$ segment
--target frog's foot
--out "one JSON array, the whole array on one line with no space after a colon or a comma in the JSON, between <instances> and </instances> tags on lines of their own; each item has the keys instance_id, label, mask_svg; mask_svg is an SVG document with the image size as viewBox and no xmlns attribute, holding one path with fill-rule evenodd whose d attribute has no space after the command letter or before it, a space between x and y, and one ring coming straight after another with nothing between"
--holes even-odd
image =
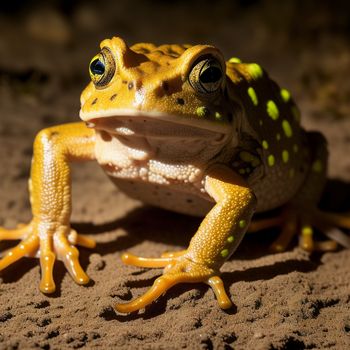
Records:
<instances>
[{"instance_id":1,"label":"frog's foot","mask_svg":"<svg viewBox=\"0 0 350 350\"><path fill-rule=\"evenodd\" d=\"M75 244L90 248L94 247L95 243L92 239L85 236L77 234L75 230L63 227L55 230L50 227L32 221L29 225L19 225L16 229L8 230L0 227L0 240L22 240L19 244L3 253L0 262L0 271L17 261L26 256L32 257L36 256L40 256L40 260L42 275L40 286L40 290L44 293L53 293L55 290L55 284L53 278L53 268L56 257L62 260L73 279L79 284L88 284L89 278L81 267L78 259L79 253Z\"/></svg>"},{"instance_id":2,"label":"frog's foot","mask_svg":"<svg viewBox=\"0 0 350 350\"><path fill-rule=\"evenodd\" d=\"M209 268L202 264L196 263L187 258L182 251L172 256L157 258L144 258L135 256L128 253L123 254L122 259L124 263L131 265L142 267L153 267L157 268L164 267L164 274L156 279L152 287L143 295L130 302L116 305L116 310L122 313L130 313L141 309L150 304L174 285L181 283L194 283L203 282L207 284L213 289L219 304L222 309L226 309L231 307L232 303L225 291L222 280L213 269Z\"/></svg>"},{"instance_id":3,"label":"frog's foot","mask_svg":"<svg viewBox=\"0 0 350 350\"><path fill-rule=\"evenodd\" d=\"M288 207L283 210L280 216L252 222L251 226L249 227L248 231L255 232L260 230L278 226L282 229L280 234L270 247L273 252L281 252L285 250L294 236L299 233L299 246L306 251L333 251L337 249L338 243L346 247L350 247L350 237L336 227L340 227L350 229L350 216L338 214L322 212L319 209L309 213L302 213L294 208ZM315 227L326 235L330 240L320 242L316 242L313 238L313 227Z\"/></svg>"}]
</instances>

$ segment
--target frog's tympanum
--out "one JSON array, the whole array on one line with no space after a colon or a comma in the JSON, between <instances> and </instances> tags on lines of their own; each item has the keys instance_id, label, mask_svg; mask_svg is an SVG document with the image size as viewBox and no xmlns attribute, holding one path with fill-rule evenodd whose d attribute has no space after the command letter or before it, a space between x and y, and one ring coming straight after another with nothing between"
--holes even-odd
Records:
<instances>
[{"instance_id":1,"label":"frog's tympanum","mask_svg":"<svg viewBox=\"0 0 350 350\"><path fill-rule=\"evenodd\" d=\"M178 283L205 282L212 288L222 309L229 308L232 304L224 289L220 274L220 268L236 249L246 232L280 225L281 233L271 247L276 251L283 251L295 234L299 234L299 246L306 250L334 250L338 243L350 247L350 239L336 227L350 228L350 218L332 213L322 212L316 207L325 183L327 163L327 148L325 140L319 133L305 131L301 128L299 112L289 92L279 87L257 63L242 63L237 57L225 61L218 48L207 45L157 45L140 43L130 47L119 37L101 42L101 51L90 62L91 81L82 93L80 117L83 122L50 127L39 132L34 142L34 154L29 185L33 217L31 222L12 230L0 229L0 240L22 240L19 244L6 252L0 261L0 271L25 256L39 256L42 274L39 289L44 293L54 293L53 267L56 259L61 260L77 284L85 284L90 280L79 264L77 245L93 248L96 243L90 238L79 234L70 227L71 201L70 162L96 160L105 172L122 191L149 204L178 212L205 217L185 250L177 252L166 253L157 258L145 258L126 253L122 256L123 263L144 267L164 268L163 274L144 295L130 302L115 306L119 312L127 313L143 308ZM279 216L251 222L253 213L265 211L278 207L282 208ZM313 241L313 228L330 232L332 240Z\"/></svg>"}]
</instances>

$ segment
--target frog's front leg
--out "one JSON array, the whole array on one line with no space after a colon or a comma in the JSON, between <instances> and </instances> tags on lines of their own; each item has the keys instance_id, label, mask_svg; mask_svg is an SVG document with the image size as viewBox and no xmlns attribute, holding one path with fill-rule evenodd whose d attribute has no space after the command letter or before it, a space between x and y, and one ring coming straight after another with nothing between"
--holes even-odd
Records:
<instances>
[{"instance_id":1,"label":"frog's front leg","mask_svg":"<svg viewBox=\"0 0 350 350\"><path fill-rule=\"evenodd\" d=\"M8 250L0 261L0 271L24 256L32 256L39 255L42 274L40 290L45 293L51 293L55 291L55 284L53 278L53 267L56 257L63 261L67 269L75 281L80 284L85 284L90 280L79 264L78 249L73 245L77 244L87 247L95 247L95 242L89 238L79 235L70 228L71 202L71 187L69 163L74 161L89 160L94 159L94 132L86 127L84 123L73 123L45 129L38 133L34 143L34 151L29 186L33 217L32 221L27 225L19 225L15 230L7 230L0 227L0 240L14 240L21 239L20 243L12 249Z\"/></svg>"},{"instance_id":2,"label":"frog's front leg","mask_svg":"<svg viewBox=\"0 0 350 350\"><path fill-rule=\"evenodd\" d=\"M242 178L231 170L221 165L216 165L207 172L205 183L205 188L208 194L214 198L216 204L203 220L197 232L192 239L187 250L177 254L171 254L160 258L150 259L137 257L127 253L122 256L123 261L128 264L145 267L165 267L164 274L156 280L151 288L142 296L128 303L116 305L117 311L124 313L132 312L145 307L173 286L179 283L204 282L212 287L218 300L220 307L224 309L229 308L232 304L224 289L222 281L219 276L219 269L235 250L242 239L245 233L254 211L256 200L255 196Z\"/></svg>"}]
</instances>

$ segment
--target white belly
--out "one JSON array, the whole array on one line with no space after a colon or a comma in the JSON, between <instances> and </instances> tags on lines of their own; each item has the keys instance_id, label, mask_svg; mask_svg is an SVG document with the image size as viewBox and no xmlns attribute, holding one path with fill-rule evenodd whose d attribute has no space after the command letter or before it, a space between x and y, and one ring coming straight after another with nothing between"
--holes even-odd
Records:
<instances>
[{"instance_id":1,"label":"white belly","mask_svg":"<svg viewBox=\"0 0 350 350\"><path fill-rule=\"evenodd\" d=\"M194 192L185 192L179 189L166 186L138 181L125 180L118 178L110 177L112 181L116 184L119 189L131 197L142 201L145 203L180 213L185 214L202 217L205 216L214 205L214 201L210 201L210 197L207 199Z\"/></svg>"}]
</instances>

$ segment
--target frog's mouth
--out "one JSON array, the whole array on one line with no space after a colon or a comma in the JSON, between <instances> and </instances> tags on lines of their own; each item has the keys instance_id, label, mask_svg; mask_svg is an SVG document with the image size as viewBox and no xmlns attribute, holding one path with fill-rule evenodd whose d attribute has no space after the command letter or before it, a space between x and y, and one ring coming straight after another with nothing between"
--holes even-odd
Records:
<instances>
[{"instance_id":1,"label":"frog's mouth","mask_svg":"<svg viewBox=\"0 0 350 350\"><path fill-rule=\"evenodd\" d=\"M200 120L192 118L187 118L183 116L172 115L156 112L145 112L130 110L118 110L117 112L100 115L89 115L81 113L80 118L86 122L87 126L98 130L102 130L114 135L125 137L140 137L156 139L204 139L212 143L223 143L227 139L231 132L232 128L229 124L216 123L205 120Z\"/></svg>"}]
</instances>

